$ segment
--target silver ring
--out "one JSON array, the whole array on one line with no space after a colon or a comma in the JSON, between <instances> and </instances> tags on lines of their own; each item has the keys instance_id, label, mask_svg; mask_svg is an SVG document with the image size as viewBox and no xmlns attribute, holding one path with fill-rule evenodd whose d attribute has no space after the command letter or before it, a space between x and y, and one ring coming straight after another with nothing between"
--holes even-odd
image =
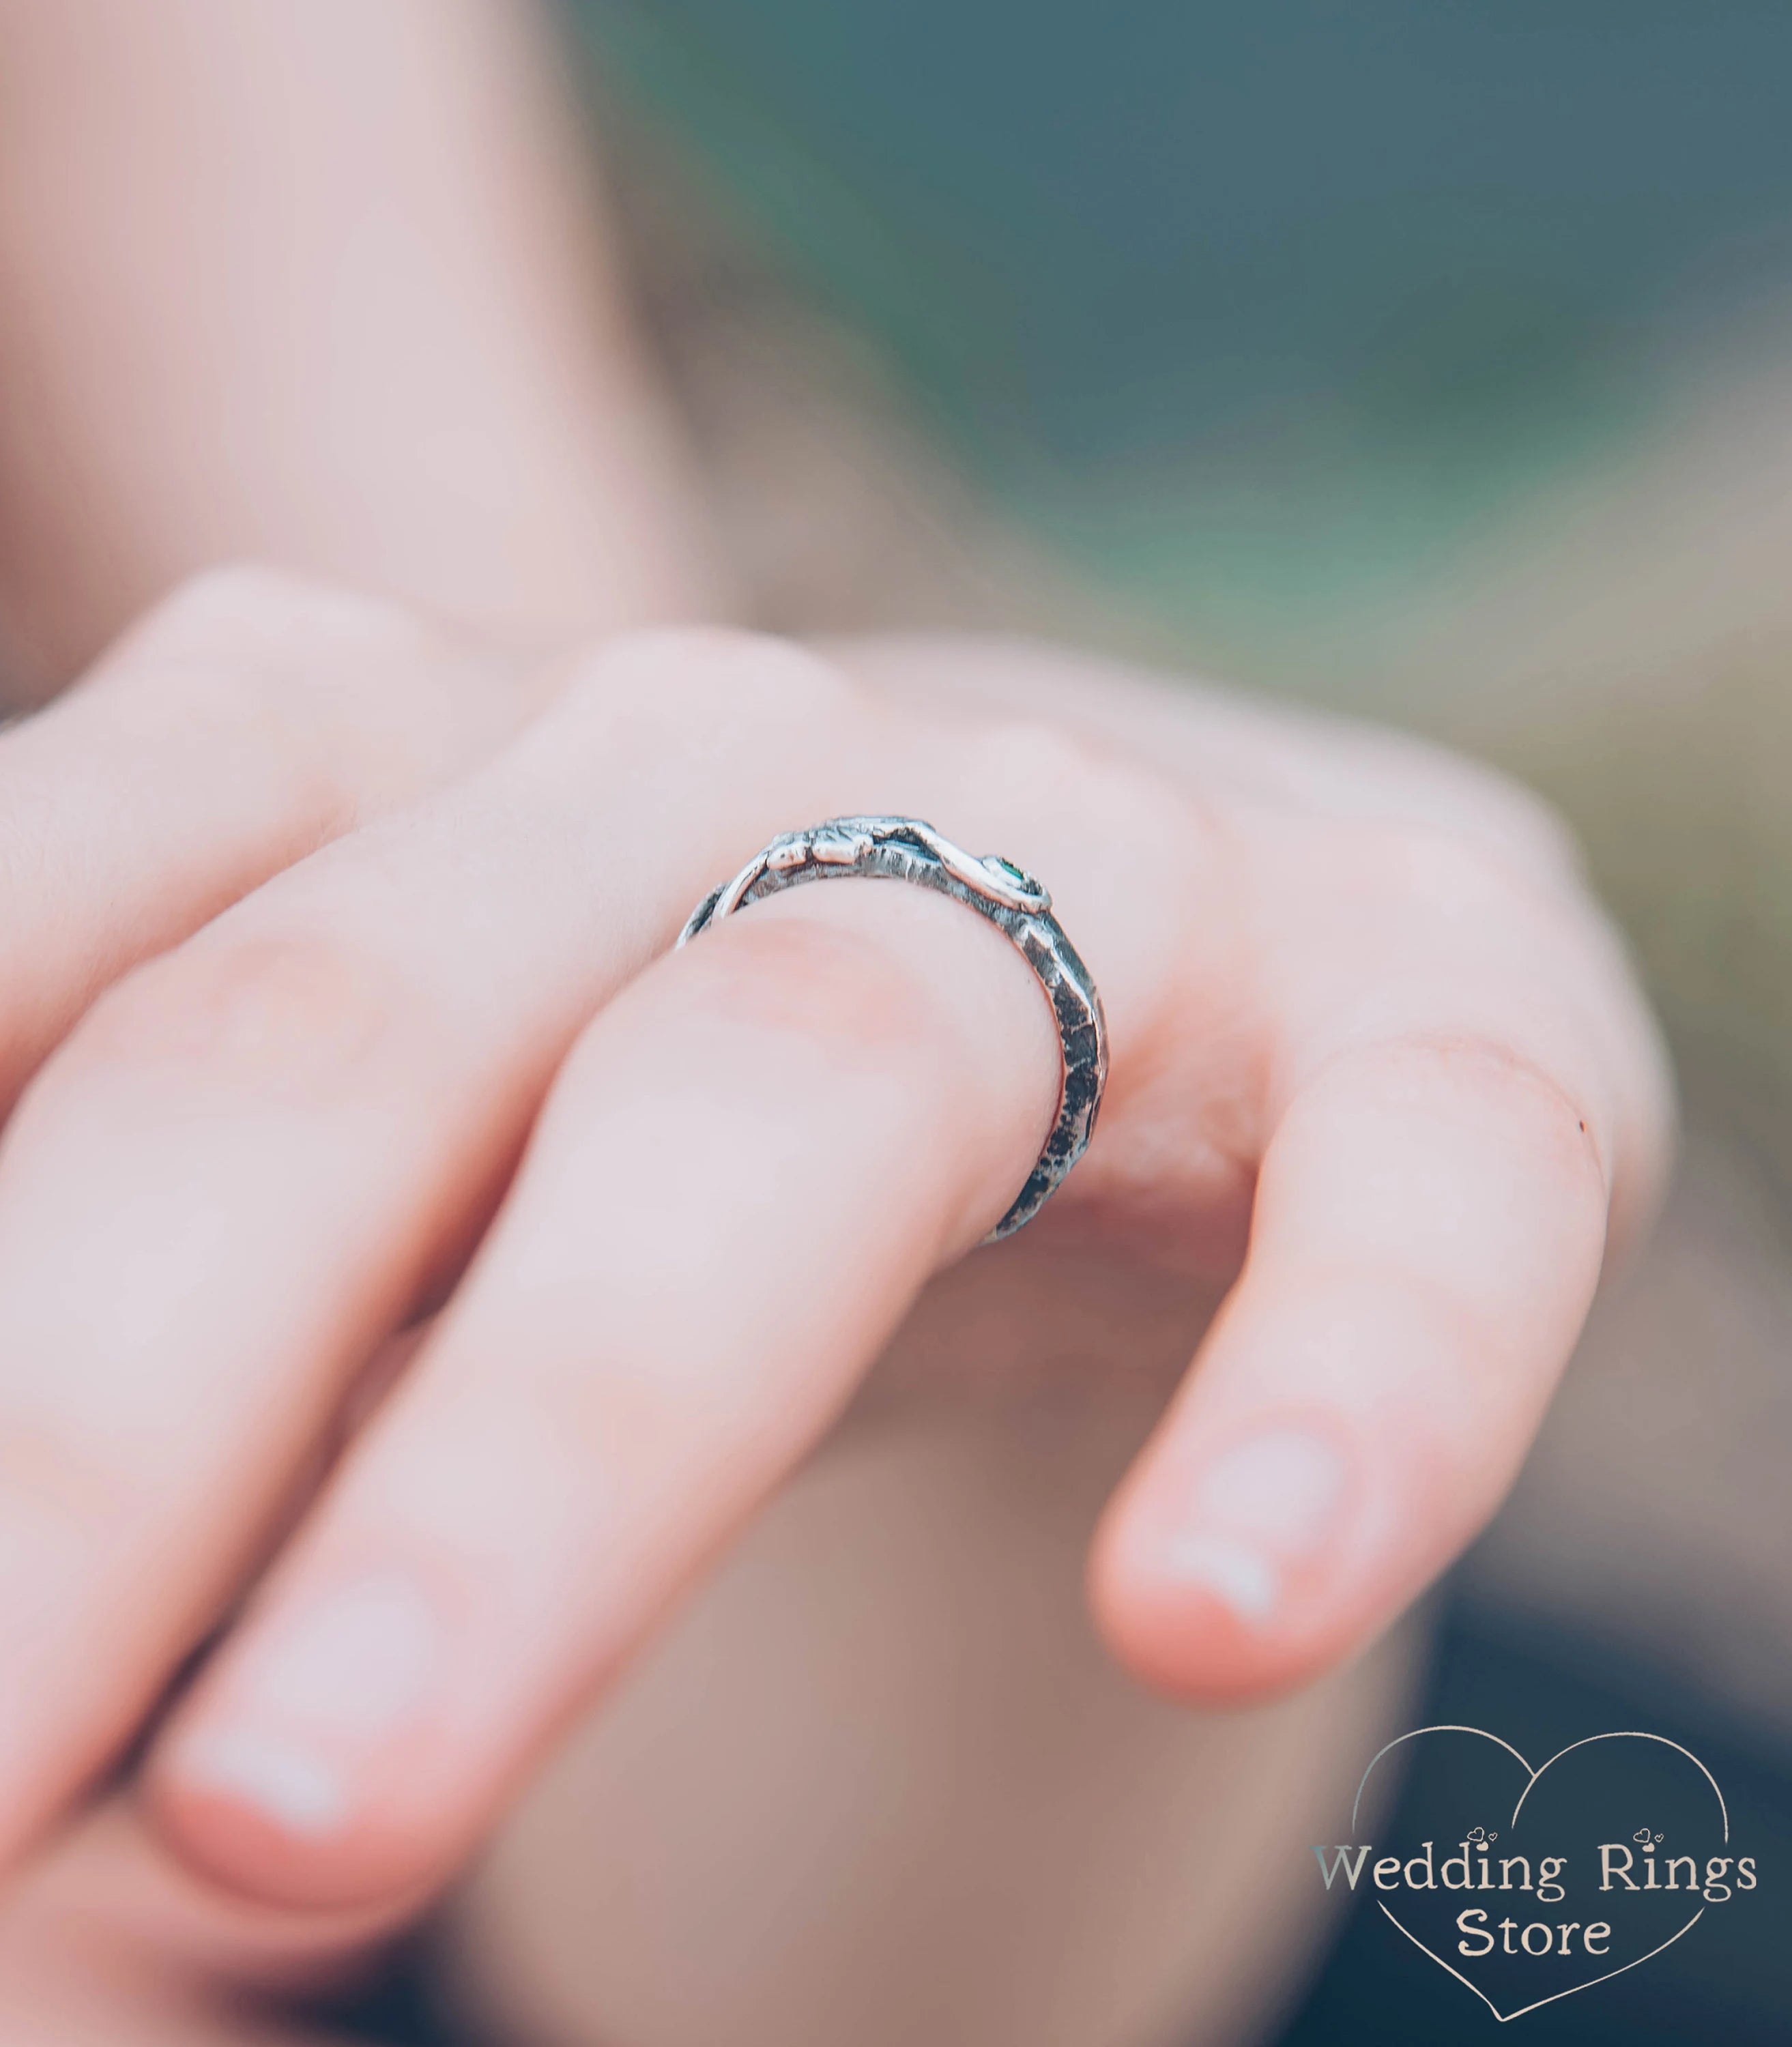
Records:
<instances>
[{"instance_id":1,"label":"silver ring","mask_svg":"<svg viewBox=\"0 0 1792 2047\"><path fill-rule=\"evenodd\" d=\"M690 917L676 942L679 947L746 905L803 883L857 875L889 877L933 889L973 908L1004 933L1030 965L1051 1005L1060 1040L1062 1067L1059 1105L1052 1131L1024 1188L985 1241L1006 1238L1031 1220L1075 1165L1089 1144L1105 1086L1108 1061L1107 1034L1101 1004L1092 977L1051 912L1049 891L1004 858L970 856L920 819L892 816L850 816L776 837L733 877L706 896Z\"/></svg>"}]
</instances>

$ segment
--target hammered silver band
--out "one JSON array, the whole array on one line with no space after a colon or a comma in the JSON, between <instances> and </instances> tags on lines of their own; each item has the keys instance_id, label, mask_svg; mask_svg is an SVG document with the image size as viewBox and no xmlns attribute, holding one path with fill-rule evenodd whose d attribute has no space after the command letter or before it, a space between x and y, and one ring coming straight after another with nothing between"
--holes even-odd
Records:
<instances>
[{"instance_id":1,"label":"hammered silver band","mask_svg":"<svg viewBox=\"0 0 1792 2047\"><path fill-rule=\"evenodd\" d=\"M1003 932L1027 961L1051 1004L1059 1036L1062 1066L1059 1105L1053 1128L1026 1184L986 1241L1011 1236L1033 1217L1082 1155L1092 1133L1106 1079L1108 1051L1105 1023L1099 995L1086 968L1051 913L1050 892L1013 864L997 857L973 857L919 819L893 816L842 817L776 838L731 879L712 891L692 913L677 942L679 947L750 903L807 882L858 875L892 878L935 890L975 910Z\"/></svg>"}]
</instances>

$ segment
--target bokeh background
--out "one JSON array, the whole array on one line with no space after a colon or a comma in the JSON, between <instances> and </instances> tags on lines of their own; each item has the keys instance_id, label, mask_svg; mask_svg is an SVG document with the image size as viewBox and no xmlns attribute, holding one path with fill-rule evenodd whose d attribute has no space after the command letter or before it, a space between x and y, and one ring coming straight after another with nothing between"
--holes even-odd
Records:
<instances>
[{"instance_id":1,"label":"bokeh background","mask_svg":"<svg viewBox=\"0 0 1792 2047\"><path fill-rule=\"evenodd\" d=\"M582 0L567 23L611 153L640 284L699 444L752 613L795 631L923 624L1036 629L1416 728L1494 759L1540 787L1573 820L1670 1027L1685 1090L1686 1147L1665 1223L1646 1256L1603 1304L1514 1498L1453 1583L1430 1682L1433 1716L1499 1721L1527 1753L1620 1723L1677 1732L1752 1801L1763 1843L1792 1840L1792 12L1777 0L1393 0L1373 6L1065 0ZM1540 2039L1763 2042L1792 2037L1792 1978L1771 1940L1701 1946L1526 2022ZM1483 2015L1376 1928L1346 1925L1287 2042L1473 2037Z\"/></svg>"}]
</instances>

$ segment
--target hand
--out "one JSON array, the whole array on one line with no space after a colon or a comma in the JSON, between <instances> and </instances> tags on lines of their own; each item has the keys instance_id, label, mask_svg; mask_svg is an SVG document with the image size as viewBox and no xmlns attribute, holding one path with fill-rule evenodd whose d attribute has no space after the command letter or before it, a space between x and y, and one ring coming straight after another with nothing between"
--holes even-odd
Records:
<instances>
[{"instance_id":1,"label":"hand","mask_svg":"<svg viewBox=\"0 0 1792 2047\"><path fill-rule=\"evenodd\" d=\"M1095 1540L1092 1599L1110 1642L1144 1677L1192 1697L1237 1697L1300 1681L1381 1628L1485 1520L1515 1468L1586 1313L1611 1229L1633 1231L1658 1190L1670 1122L1665 1067L1648 1017L1556 828L1525 796L1422 747L1014 646L895 641L815 654L734 635L644 635L542 668L451 644L396 614L254 576L215 580L153 621L83 687L0 742L6 1072L41 1066L0 1148L0 1623L11 1681L0 1704L0 1836L17 1849L136 1737L185 1658L223 1631L141 1760L144 1805L188 1864L249 1898L381 1913L426 1895L466 1854L535 1757L845 1406L932 1276L972 1250L1025 1178L1055 1109L1059 1051L1037 983L984 921L920 890L861 884L793 891L668 954L690 906L776 830L855 810L908 812L1041 875L1105 999L1113 1066L1096 1143L1038 1224L976 1261L1006 1288L1002 1344L1043 1346L1042 1277L1117 1260L1153 1289L1237 1272L1223 1310ZM1121 1296L1109 1320L1112 1368L1127 1370L1136 1334ZM393 1339L440 1306L410 1356Z\"/></svg>"}]
</instances>

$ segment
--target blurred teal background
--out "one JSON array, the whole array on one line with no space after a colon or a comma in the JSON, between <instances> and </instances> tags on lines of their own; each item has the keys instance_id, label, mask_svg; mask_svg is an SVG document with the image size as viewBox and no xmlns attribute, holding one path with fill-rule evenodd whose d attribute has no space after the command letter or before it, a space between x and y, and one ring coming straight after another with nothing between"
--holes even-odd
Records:
<instances>
[{"instance_id":1,"label":"blurred teal background","mask_svg":"<svg viewBox=\"0 0 1792 2047\"><path fill-rule=\"evenodd\" d=\"M588 0L584 15L609 61L672 126L732 209L825 298L880 339L954 447L1024 517L1209 640L1287 649L1424 577L1558 474L1645 430L1685 350L1786 277L1792 215L1792 10L1771 0L1388 1L1367 7L1287 0L1260 6L907 0L899 7L817 0Z\"/></svg>"}]
</instances>

